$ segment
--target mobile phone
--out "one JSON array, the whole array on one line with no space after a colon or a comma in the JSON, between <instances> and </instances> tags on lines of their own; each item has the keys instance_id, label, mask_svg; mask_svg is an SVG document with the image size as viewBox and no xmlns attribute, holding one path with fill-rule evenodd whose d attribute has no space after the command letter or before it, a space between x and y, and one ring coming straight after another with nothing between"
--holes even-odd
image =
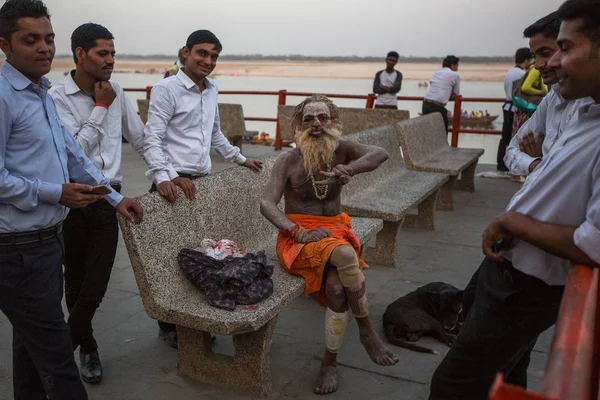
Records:
<instances>
[{"instance_id":1,"label":"mobile phone","mask_svg":"<svg viewBox=\"0 0 600 400\"><path fill-rule=\"evenodd\" d=\"M113 191L104 185L97 185L99 186L94 186L90 192L89 191L90 194L101 195L106 195L111 193Z\"/></svg>"}]
</instances>

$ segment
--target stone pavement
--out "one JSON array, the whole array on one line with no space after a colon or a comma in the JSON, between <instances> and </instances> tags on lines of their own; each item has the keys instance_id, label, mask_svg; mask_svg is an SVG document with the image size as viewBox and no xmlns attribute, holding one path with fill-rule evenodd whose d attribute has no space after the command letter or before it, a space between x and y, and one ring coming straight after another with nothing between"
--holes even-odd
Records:
<instances>
[{"instance_id":1,"label":"stone pavement","mask_svg":"<svg viewBox=\"0 0 600 400\"><path fill-rule=\"evenodd\" d=\"M95 317L95 334L104 368L104 381L99 385L86 385L90 398L95 400L224 399L253 399L247 394L189 381L178 376L176 350L170 348L157 338L158 325L145 314L125 248L121 239L108 292ZM381 318L386 306L398 297L428 282L442 280L463 288L482 259L480 244L481 233L491 219L501 212L520 185L504 180L476 178L476 193L455 192L455 212L438 212L436 232L409 230L401 232L397 245L401 268L396 270L374 265L366 272L371 316L382 335ZM350 323L339 358L340 390L327 399L393 399L422 400L427 398L429 380L435 368L447 350L446 346L432 339L422 339L420 343L439 351L440 355L423 354L393 347L401 361L394 367L379 367L372 363L360 345L356 324ZM271 353L274 388L273 399L317 399L312 390L322 354L324 311L309 298L302 297L281 313L275 332ZM0 316L0 400L12 399L11 327L4 315ZM145 165L128 146L124 146L124 195L137 196L148 190L151 182L144 177ZM533 354L529 372L531 388L537 389L543 372L552 332L542 335ZM255 158L272 153L271 148L264 146L244 146L244 153ZM215 351L227 354L232 352L231 338L218 336ZM212 170L217 171L232 166L215 156ZM478 171L492 168L483 164Z\"/></svg>"}]
</instances>

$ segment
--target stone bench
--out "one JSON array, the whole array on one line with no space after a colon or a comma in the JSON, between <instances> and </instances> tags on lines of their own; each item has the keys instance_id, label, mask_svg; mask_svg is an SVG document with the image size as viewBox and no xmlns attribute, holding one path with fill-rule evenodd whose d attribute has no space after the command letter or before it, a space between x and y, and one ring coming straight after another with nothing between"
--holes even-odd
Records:
<instances>
[{"instance_id":1,"label":"stone bench","mask_svg":"<svg viewBox=\"0 0 600 400\"><path fill-rule=\"evenodd\" d=\"M450 178L441 191L438 203L438 210L450 211L454 210L453 201L453 195L454 189L470 192L474 192L474 175L479 158L484 153L484 149L454 148L448 145L447 136L442 117L438 112L403 121L397 124L396 129L407 167L412 170L430 172L438 172L448 174Z\"/></svg>"},{"instance_id":2,"label":"stone bench","mask_svg":"<svg viewBox=\"0 0 600 400\"><path fill-rule=\"evenodd\" d=\"M219 103L218 105L221 127L221 129L224 135L233 145L238 146L241 150L242 146L243 136L245 136L249 133L246 129L242 105L236 104ZM137 102L139 114L143 123L146 124L148 116L149 100L143 99L138 99Z\"/></svg>"},{"instance_id":3,"label":"stone bench","mask_svg":"<svg viewBox=\"0 0 600 400\"><path fill-rule=\"evenodd\" d=\"M368 109L362 108L358 108L340 107L340 118L343 128L343 134L346 135L386 125L393 124L409 119L409 111L404 110ZM278 118L280 126L280 133L283 140L294 140L294 133L290 129L293 112L295 106L287 105L278 105Z\"/></svg>"},{"instance_id":4,"label":"stone bench","mask_svg":"<svg viewBox=\"0 0 600 400\"><path fill-rule=\"evenodd\" d=\"M120 217L119 221L146 313L152 318L177 325L179 345L178 354L178 370L181 375L214 384L248 390L266 396L272 389L269 356L272 337L278 313L304 292L303 278L287 274L273 258L277 231L259 212L259 202L276 157L264 159L264 171L258 174L242 167L235 167L194 181L197 190L195 201L189 202L179 190L179 199L171 206L156 193L146 194L137 198L144 209L144 220L137 226ZM238 306L232 312L209 306L201 291L188 280L178 264L177 256L181 248L196 248L204 238L233 240L247 251L254 252L264 249L271 258L274 266L274 292L270 297L254 306ZM383 226L383 222L376 219L354 218L353 229L363 244L372 240ZM234 357L212 352L210 333L233 336Z\"/></svg>"},{"instance_id":5,"label":"stone bench","mask_svg":"<svg viewBox=\"0 0 600 400\"><path fill-rule=\"evenodd\" d=\"M400 148L394 126L389 125L346 136L342 140L351 140L381 147L387 150L390 156L377 170L355 176L345 188L342 197L342 208L351 216L383 219L384 223L383 229L377 235L375 248L364 248L365 260L387 266L395 266L397 261L396 248L396 240L401 227L434 230L436 203L439 191L448 180L448 175L439 173L426 173L407 170L400 152ZM418 214L409 214L409 210L418 207Z\"/></svg>"}]
</instances>

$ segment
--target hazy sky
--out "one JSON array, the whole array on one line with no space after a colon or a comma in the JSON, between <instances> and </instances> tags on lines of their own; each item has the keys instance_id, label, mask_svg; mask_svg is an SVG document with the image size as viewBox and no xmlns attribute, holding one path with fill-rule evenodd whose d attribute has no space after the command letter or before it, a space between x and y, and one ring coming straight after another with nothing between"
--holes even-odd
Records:
<instances>
[{"instance_id":1,"label":"hazy sky","mask_svg":"<svg viewBox=\"0 0 600 400\"><path fill-rule=\"evenodd\" d=\"M104 25L114 34L117 53L152 54L175 54L192 31L199 29L210 29L218 36L224 47L223 54L279 54L379 56L393 49L406 56L477 55L512 55L517 48L528 44L522 37L522 29L558 7L563 0L165 0L47 0L56 34L57 54L70 54L70 34L79 25L86 22L96 22Z\"/></svg>"}]
</instances>

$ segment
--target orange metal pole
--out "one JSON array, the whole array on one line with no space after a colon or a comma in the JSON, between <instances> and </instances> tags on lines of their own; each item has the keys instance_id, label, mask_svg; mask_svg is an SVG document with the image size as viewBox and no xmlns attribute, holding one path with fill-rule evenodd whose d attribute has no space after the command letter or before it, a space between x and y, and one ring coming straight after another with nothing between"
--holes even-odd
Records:
<instances>
[{"instance_id":1,"label":"orange metal pole","mask_svg":"<svg viewBox=\"0 0 600 400\"><path fill-rule=\"evenodd\" d=\"M454 109L452 125L452 130L451 147L458 147L458 140L460 125L460 121L462 106L462 96L456 96L454 100Z\"/></svg>"},{"instance_id":2,"label":"orange metal pole","mask_svg":"<svg viewBox=\"0 0 600 400\"><path fill-rule=\"evenodd\" d=\"M281 136L281 128L279 118L277 118L276 129L276 133L275 144L274 149L277 151L282 149L283 145L282 137ZM285 105L286 103L287 91L285 90L281 90L279 91L278 100L278 105Z\"/></svg>"},{"instance_id":3,"label":"orange metal pole","mask_svg":"<svg viewBox=\"0 0 600 400\"><path fill-rule=\"evenodd\" d=\"M367 97L366 106L367 109L371 109L374 108L374 104L376 97L377 96L373 93L369 93Z\"/></svg>"}]
</instances>

